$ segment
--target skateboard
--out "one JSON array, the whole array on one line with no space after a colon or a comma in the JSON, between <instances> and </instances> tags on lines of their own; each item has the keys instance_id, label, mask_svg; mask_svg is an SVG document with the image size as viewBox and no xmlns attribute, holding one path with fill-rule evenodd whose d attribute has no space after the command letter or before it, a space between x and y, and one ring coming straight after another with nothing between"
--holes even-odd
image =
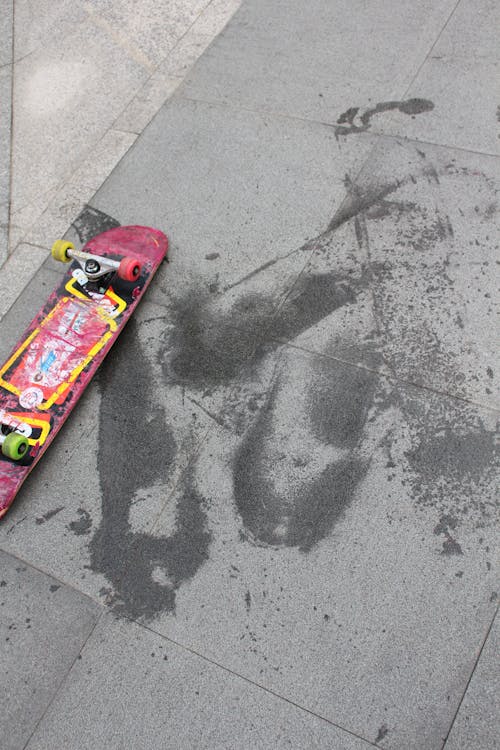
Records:
<instances>
[{"instance_id":1,"label":"skateboard","mask_svg":"<svg viewBox=\"0 0 500 750\"><path fill-rule=\"evenodd\" d=\"M21 486L54 439L142 297L168 250L168 238L159 230L138 226L124 226L111 229L93 238L79 251L69 241L57 240L52 247L52 256L55 260L71 264L62 281L33 320L5 363L0 366L0 518L6 513Z\"/></svg>"}]
</instances>

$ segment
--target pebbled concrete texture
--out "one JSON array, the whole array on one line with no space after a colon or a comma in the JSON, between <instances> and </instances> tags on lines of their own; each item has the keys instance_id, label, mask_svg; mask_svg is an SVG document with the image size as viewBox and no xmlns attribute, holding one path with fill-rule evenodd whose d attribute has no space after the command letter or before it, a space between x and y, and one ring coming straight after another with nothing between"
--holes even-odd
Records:
<instances>
[{"instance_id":1,"label":"pebbled concrete texture","mask_svg":"<svg viewBox=\"0 0 500 750\"><path fill-rule=\"evenodd\" d=\"M159 158L144 141L135 145L128 158L118 165L115 178L106 181L91 202L93 207L119 220L148 225L159 217L171 228L172 241L170 255L176 274L175 286L168 282L168 268L154 290L155 300L168 303L172 293L181 294L199 278L209 295L219 294L262 266L295 253L293 269L284 283L282 292L306 262L311 246L300 252L308 235L322 232L326 219L344 199L346 169L360 169L373 144L368 136L359 143L338 143L332 131L321 125L310 126L305 123L175 98L155 116L147 131L165 157ZM166 289L160 297L158 287Z\"/></svg>"},{"instance_id":2,"label":"pebbled concrete texture","mask_svg":"<svg viewBox=\"0 0 500 750\"><path fill-rule=\"evenodd\" d=\"M118 528L115 495L109 491L98 531L91 542L93 567L114 582L115 609L150 622L150 627L372 742L383 732L387 747L440 747L473 666L475 650L495 611L494 504L494 469L479 470L477 485L466 469L457 476L445 442L432 444L436 421L458 424L477 419L477 438L487 429L486 445L467 458L474 463L483 449L490 465L494 427L487 412L478 413L416 390L394 388L370 372L284 347L278 357L271 351L229 387L224 409L218 415L223 424L211 433L156 522L152 533L140 538ZM141 543L140 575L134 549L127 554L128 566L136 571L121 582L122 561L117 564L102 543L105 538L114 551L133 539ZM463 507L464 482L471 499L468 509ZM433 465L427 464L433 451L437 454Z\"/></svg>"},{"instance_id":3,"label":"pebbled concrete texture","mask_svg":"<svg viewBox=\"0 0 500 750\"><path fill-rule=\"evenodd\" d=\"M12 80L13 30L13 0L6 0L2 4L2 8L0 16L0 100L1 104L0 117L0 267L8 255L8 247L10 200L11 154L12 106Z\"/></svg>"},{"instance_id":4,"label":"pebbled concrete texture","mask_svg":"<svg viewBox=\"0 0 500 750\"><path fill-rule=\"evenodd\" d=\"M497 96L494 88L488 84L498 78L500 61L495 31L500 23L500 7L492 0L462 0L459 4L407 92L407 96L419 96L422 91L437 105L427 116L409 120L397 112L383 130L391 134L405 132L407 137L498 155L500 133ZM478 85L478 81L484 81L485 85Z\"/></svg>"},{"instance_id":5,"label":"pebbled concrete texture","mask_svg":"<svg viewBox=\"0 0 500 750\"><path fill-rule=\"evenodd\" d=\"M496 122L488 118L495 92L488 72L497 62L488 36L496 13L493 4L446 3L388 4L246 2L181 84L187 66L220 27L220 4L155 71L108 133L109 153L125 154L114 169L106 147L60 190L53 217L77 244L118 223L146 223L168 231L171 262L159 271L151 289L60 435L0 526L0 550L40 569L105 613L60 687L57 682L28 747L93 747L103 740L111 747L261 747L489 749L499 742L493 699L498 591L498 357L496 345L499 159L492 148ZM41 268L0 320L0 360L60 274L57 264L40 253ZM163 50L141 37L147 15L157 13L150 3L125 30L156 64ZM461 100L486 113L475 130L469 118L452 115ZM28 241L46 243L52 222L49 210ZM150 121L166 86L172 95ZM439 94L450 78L455 99ZM447 65L436 68L441 50L447 50ZM121 9L104 3L105 19Z\"/></svg>"},{"instance_id":6,"label":"pebbled concrete texture","mask_svg":"<svg viewBox=\"0 0 500 750\"><path fill-rule=\"evenodd\" d=\"M93 629L101 612L98 606L82 595L16 558L0 552L1 571L0 576L0 636L2 644L2 677L3 687L0 698L0 731L2 749L15 750L25 745L79 654L81 648Z\"/></svg>"},{"instance_id":7,"label":"pebbled concrete texture","mask_svg":"<svg viewBox=\"0 0 500 750\"><path fill-rule=\"evenodd\" d=\"M87 643L58 700L53 705L27 746L29 750L58 747L93 748L100 744L118 749L130 744L138 748L226 748L242 747L277 748L301 747L320 748L327 746L345 750L363 750L370 745L242 679L132 623L105 615Z\"/></svg>"},{"instance_id":8,"label":"pebbled concrete texture","mask_svg":"<svg viewBox=\"0 0 500 750\"><path fill-rule=\"evenodd\" d=\"M498 734L495 727L489 719L497 714L500 679L497 662L499 649L499 629L497 616L480 654L478 664L471 682L465 695L453 727L444 747L448 750L458 750L458 748L474 746L484 748L495 747L498 740Z\"/></svg>"},{"instance_id":9,"label":"pebbled concrete texture","mask_svg":"<svg viewBox=\"0 0 500 750\"><path fill-rule=\"evenodd\" d=\"M189 97L206 100L223 101L262 111L282 113L310 120L333 123L349 108L374 106L377 102L402 99L418 68L432 46L456 4L455 0L412 2L408 0L394 5L380 0L367 4L360 0L325 3L320 0L292 5L284 1L268 3L264 0L243 4L233 21L207 52L203 66L187 79L183 92Z\"/></svg>"},{"instance_id":10,"label":"pebbled concrete texture","mask_svg":"<svg viewBox=\"0 0 500 750\"><path fill-rule=\"evenodd\" d=\"M143 2L139 7L127 1L33 3L18 0L12 19L12 4L6 3L5 15L2 7L2 54L9 50L14 22L14 82L12 100L14 127L12 135L12 179L9 252L14 252L22 240L49 247L83 206L165 100L172 94L196 59L225 24L240 3L233 0L183 0L179 2ZM12 95L2 86L7 67L1 74L2 100L10 107ZM2 114L2 125L11 121Z\"/></svg>"}]
</instances>

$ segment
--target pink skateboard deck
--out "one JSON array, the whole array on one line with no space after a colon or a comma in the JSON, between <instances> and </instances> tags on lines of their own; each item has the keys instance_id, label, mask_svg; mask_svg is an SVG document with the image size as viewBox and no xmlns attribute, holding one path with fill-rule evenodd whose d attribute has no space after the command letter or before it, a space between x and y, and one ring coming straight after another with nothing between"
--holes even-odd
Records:
<instances>
[{"instance_id":1,"label":"pink skateboard deck","mask_svg":"<svg viewBox=\"0 0 500 750\"><path fill-rule=\"evenodd\" d=\"M0 518L6 513L24 481L43 455L68 417L84 390L136 307L168 250L168 239L162 232L147 227L125 226L112 229L95 237L86 244L82 251L100 258L74 258L62 281L33 320L5 363L0 368Z\"/></svg>"}]
</instances>

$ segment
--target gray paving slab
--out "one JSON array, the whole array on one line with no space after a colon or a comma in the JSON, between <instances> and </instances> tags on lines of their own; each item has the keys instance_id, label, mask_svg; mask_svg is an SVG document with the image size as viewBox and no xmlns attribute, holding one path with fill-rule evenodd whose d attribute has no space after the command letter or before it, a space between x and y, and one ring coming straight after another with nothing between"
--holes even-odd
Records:
<instances>
[{"instance_id":1,"label":"gray paving slab","mask_svg":"<svg viewBox=\"0 0 500 750\"><path fill-rule=\"evenodd\" d=\"M10 139L11 107L10 103L11 93L11 79L9 67L0 68L0 99L2 102L2 115L0 119L0 266L5 262L8 252L8 235L9 213L10 185Z\"/></svg>"},{"instance_id":2,"label":"gray paving slab","mask_svg":"<svg viewBox=\"0 0 500 750\"><path fill-rule=\"evenodd\" d=\"M373 121L373 127L381 132L408 134L412 138L500 155L499 140L498 86L500 59L497 30L500 25L500 6L493 0L461 0L445 29L404 97L411 98L425 94L435 105L433 110L422 116L409 118L397 110L391 118L377 122Z\"/></svg>"},{"instance_id":3,"label":"gray paving slab","mask_svg":"<svg viewBox=\"0 0 500 750\"><path fill-rule=\"evenodd\" d=\"M474 405L415 388L406 388L373 372L286 347L265 346L237 368L237 378L215 370L212 386L193 369L181 387L171 382L168 368L155 376L145 413L149 428L140 430L141 452L137 455L121 416L136 397L139 411L124 417L128 425L143 424L144 396L140 398L119 360L111 360L99 393L92 389L50 452L0 528L0 547L33 560L112 607L358 735L391 748L441 748L495 609L497 565L494 555L495 414ZM154 328L140 352L124 338L121 357L140 361L147 376L158 359ZM216 427L202 432L186 428L187 409L176 418L174 391L179 394L177 403L211 413ZM158 398L166 409L155 421Z\"/></svg>"},{"instance_id":4,"label":"gray paving slab","mask_svg":"<svg viewBox=\"0 0 500 750\"><path fill-rule=\"evenodd\" d=\"M238 0L146 0L138 7L129 0L91 1L82 0L32 3L27 0L17 0L15 17L16 74L14 132L13 198L10 219L10 250L22 240L50 246L93 193L122 155L132 134L139 133L181 81L185 71L223 26L238 4ZM79 204L72 215L68 216L75 201ZM60 49L71 50L71 54L59 54ZM173 78L166 71L174 69L176 73Z\"/></svg>"},{"instance_id":5,"label":"gray paving slab","mask_svg":"<svg viewBox=\"0 0 500 750\"><path fill-rule=\"evenodd\" d=\"M500 173L500 161L492 157L400 140L372 138L361 133L336 141L325 126L239 112L228 108L174 99L161 112L91 202L93 207L120 220L161 226L172 236L171 266L162 271L152 292L154 300L169 307L175 319L192 299L214 318L219 315L239 328L275 337L393 374L397 378L499 408L498 372L500 368L495 336L498 239L497 196ZM309 266L272 325L269 317L283 301L309 260ZM156 153L168 153L168 161L157 160Z\"/></svg>"},{"instance_id":6,"label":"gray paving slab","mask_svg":"<svg viewBox=\"0 0 500 750\"><path fill-rule=\"evenodd\" d=\"M370 137L340 145L328 127L235 110L222 106L182 100L174 97L161 110L91 201L92 206L122 222L159 226L171 236L171 265L163 299L157 295L163 280L154 286L155 301L161 301L183 293L201 278L206 292L222 289L239 281L257 268L302 247L308 238L323 230L330 214L339 206L345 194L344 179L346 170L360 168L372 145ZM295 277L306 263L302 253L295 267Z\"/></svg>"},{"instance_id":7,"label":"gray paving slab","mask_svg":"<svg viewBox=\"0 0 500 750\"><path fill-rule=\"evenodd\" d=\"M419 67L423 62L456 4L455 0L412 2L405 0L396 5L380 1L367 4L360 0L326 3L321 0L284 2L280 0L260 0L250 3L244 3L187 79L183 91L187 97L229 102L254 109L284 113L299 117L334 123L345 113L357 107L368 108L382 102L400 101ZM425 90L420 90L416 98L427 98Z\"/></svg>"},{"instance_id":8,"label":"gray paving slab","mask_svg":"<svg viewBox=\"0 0 500 750\"><path fill-rule=\"evenodd\" d=\"M152 559L163 571L163 584L174 589L169 613L158 597L149 601L150 627L365 738L391 748L441 748L496 607L495 504L498 460L495 456L495 415L466 403L393 383L370 372L286 347L280 352L266 351L261 364L270 380L258 368L241 381L240 402L233 392L225 411L233 421L235 409L241 413L239 434L226 425L210 433L190 474L203 520L181 539L175 519L192 513L192 496L175 495L155 526L155 535L179 544L177 558ZM180 585L182 559L192 564L200 527L208 534L207 555ZM136 601L132 598L125 604L133 614Z\"/></svg>"},{"instance_id":9,"label":"gray paving slab","mask_svg":"<svg viewBox=\"0 0 500 750\"><path fill-rule=\"evenodd\" d=\"M78 180L80 189L89 188L88 174L74 174L83 162L90 159L95 167L103 168L111 160L114 165L120 156L120 147L106 140L107 132L163 61L202 13L209 0L194 0L142 2L139 9L128 0L59 2L39 2L35 6L25 0L16 2L15 56L16 84L14 94L15 126L13 142L13 160L11 249L35 227L44 211L50 210L41 223L57 227L57 214L68 201L61 187L68 186L68 180ZM71 49L71 55L60 55L60 49Z\"/></svg>"},{"instance_id":10,"label":"gray paving slab","mask_svg":"<svg viewBox=\"0 0 500 750\"><path fill-rule=\"evenodd\" d=\"M13 0L3 0L2 5L2 12L0 16L0 38L1 42L0 57L0 67L9 66L12 62L13 16Z\"/></svg>"},{"instance_id":11,"label":"gray paving slab","mask_svg":"<svg viewBox=\"0 0 500 750\"><path fill-rule=\"evenodd\" d=\"M59 581L42 573L16 558L0 551L0 636L1 640L0 701L0 742L3 750L22 750L61 684L96 622L101 611L98 606L77 592L61 585Z\"/></svg>"},{"instance_id":12,"label":"gray paving slab","mask_svg":"<svg viewBox=\"0 0 500 750\"><path fill-rule=\"evenodd\" d=\"M64 686L27 746L29 750L58 747L86 749L104 746L111 749L127 747L187 750L194 747L209 750L238 747L244 750L255 748L334 748L338 750L363 750L371 745L261 689L132 623L103 616L65 682Z\"/></svg>"},{"instance_id":13,"label":"gray paving slab","mask_svg":"<svg viewBox=\"0 0 500 750\"><path fill-rule=\"evenodd\" d=\"M315 246L315 254L267 332L267 337L276 336L300 346L384 371L404 381L445 392L498 409L500 405L499 381L500 361L496 339L497 293L500 278L497 192L500 184L500 161L495 158L405 141L381 141L374 149L358 176L348 184L347 198L331 218L326 229L308 244ZM301 317L309 320L306 329L298 322Z\"/></svg>"},{"instance_id":14,"label":"gray paving slab","mask_svg":"<svg viewBox=\"0 0 500 750\"><path fill-rule=\"evenodd\" d=\"M500 671L498 665L498 656L500 649L500 638L499 625L497 616L483 648L478 664L475 670L445 746L445 750L460 750L464 748L474 747L478 750L488 750L500 746L500 733L497 719L499 711L500 681Z\"/></svg>"},{"instance_id":15,"label":"gray paving slab","mask_svg":"<svg viewBox=\"0 0 500 750\"><path fill-rule=\"evenodd\" d=\"M122 111L129 91L131 97L149 77L148 71L135 60L124 46L113 42L105 28L82 22L87 14L78 3L65 3L64 11L50 2L45 4L54 8L47 17L57 16L51 31L42 36L43 43L40 47L37 33L35 41L27 40L27 48L16 64L16 81L13 104L16 116L16 126L13 143L13 180L11 197L14 223L18 223L17 215L30 207L40 209L34 212L35 219L45 209L51 197L90 154L96 150L96 143ZM79 54L70 61L61 58L60 42L64 39L64 49L76 49ZM22 45L23 39L20 33L16 38L16 44ZM50 148L51 141L67 147ZM103 70L111 78L103 80ZM52 38L57 28L57 42ZM16 23L21 24L21 19L16 15ZM32 30L33 24L27 24L27 28Z\"/></svg>"},{"instance_id":16,"label":"gray paving slab","mask_svg":"<svg viewBox=\"0 0 500 750\"><path fill-rule=\"evenodd\" d=\"M8 255L8 235L10 192L11 158L12 93L13 9L13 0L6 0L2 5L2 10L0 16L0 100L1 104L0 117L0 267Z\"/></svg>"},{"instance_id":17,"label":"gray paving slab","mask_svg":"<svg viewBox=\"0 0 500 750\"><path fill-rule=\"evenodd\" d=\"M0 321L16 300L21 295L44 262L48 254L46 249L23 243L18 245L14 254L11 254L6 262L2 267L0 277ZM12 345L16 342L12 341Z\"/></svg>"},{"instance_id":18,"label":"gray paving slab","mask_svg":"<svg viewBox=\"0 0 500 750\"><path fill-rule=\"evenodd\" d=\"M0 362L4 362L12 352L13 348L33 318L43 306L50 294L58 284L61 277L50 269L42 268L37 273L22 291L17 299L0 320Z\"/></svg>"},{"instance_id":19,"label":"gray paving slab","mask_svg":"<svg viewBox=\"0 0 500 750\"><path fill-rule=\"evenodd\" d=\"M63 205L69 234L80 242L116 222L152 224L170 233L172 263L162 269L141 307L65 428L0 525L0 548L34 563L93 598L366 740L386 748L442 748L496 608L498 564L494 557L495 432L499 406L493 320L496 278L498 159L415 142L432 126L435 140L441 141L447 98L438 99L432 74L404 94L455 6L454 2L392 5L248 3L196 67L186 87L164 106L84 211L81 193ZM226 694L213 698L220 668L207 689L216 711L200 710L167 695L159 672L145 706L133 703L149 645L138 648L131 680L120 656L122 642L143 640L145 630L107 619L89 649L91 676L79 661L29 747L70 746L76 736L95 748L106 726L111 746L123 746L123 731L149 746L143 716L164 735L159 695L187 748L197 739L231 747ZM339 747L352 735L329 737L291 718L292 735L278 735L262 706L262 691L254 687L256 710L237 725L239 745L255 747L255 722L266 744ZM0 324L0 355L31 318L30 307L59 271L50 260ZM452 145L489 151L490 126L485 119L474 142L450 109ZM455 70L459 35L452 16L442 36ZM448 741L460 742L478 719L463 719L464 700ZM200 674L180 666L195 691ZM478 671L477 695L488 682L487 672ZM457 18L464 23L471 6L461 2ZM482 70L490 70L491 50L486 43ZM103 718L88 727L88 710ZM107 686L125 685L118 696Z\"/></svg>"}]
</instances>

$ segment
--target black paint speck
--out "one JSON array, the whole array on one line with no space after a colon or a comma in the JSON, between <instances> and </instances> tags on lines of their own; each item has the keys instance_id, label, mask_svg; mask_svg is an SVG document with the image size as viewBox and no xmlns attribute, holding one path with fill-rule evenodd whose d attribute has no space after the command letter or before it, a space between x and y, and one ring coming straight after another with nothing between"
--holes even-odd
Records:
<instances>
[{"instance_id":1,"label":"black paint speck","mask_svg":"<svg viewBox=\"0 0 500 750\"><path fill-rule=\"evenodd\" d=\"M35 521L37 525L42 525L64 509L65 506L61 506L49 511L42 516L41 517L37 517Z\"/></svg>"},{"instance_id":2,"label":"black paint speck","mask_svg":"<svg viewBox=\"0 0 500 750\"><path fill-rule=\"evenodd\" d=\"M76 535L86 535L90 533L92 525L92 520L90 515L84 508L80 508L76 511L80 517L78 520L69 523L68 528Z\"/></svg>"},{"instance_id":3,"label":"black paint speck","mask_svg":"<svg viewBox=\"0 0 500 750\"><path fill-rule=\"evenodd\" d=\"M451 534L450 531L455 529L457 525L457 519L448 515L444 515L440 517L439 522L434 529L434 535L444 535L445 538L443 542L441 554L446 555L462 555L463 553L460 545Z\"/></svg>"},{"instance_id":4,"label":"black paint speck","mask_svg":"<svg viewBox=\"0 0 500 750\"><path fill-rule=\"evenodd\" d=\"M386 723L382 724L378 731L377 738L376 736L375 743L377 743L384 739L385 737L388 733L388 728L386 724L384 724Z\"/></svg>"}]
</instances>

